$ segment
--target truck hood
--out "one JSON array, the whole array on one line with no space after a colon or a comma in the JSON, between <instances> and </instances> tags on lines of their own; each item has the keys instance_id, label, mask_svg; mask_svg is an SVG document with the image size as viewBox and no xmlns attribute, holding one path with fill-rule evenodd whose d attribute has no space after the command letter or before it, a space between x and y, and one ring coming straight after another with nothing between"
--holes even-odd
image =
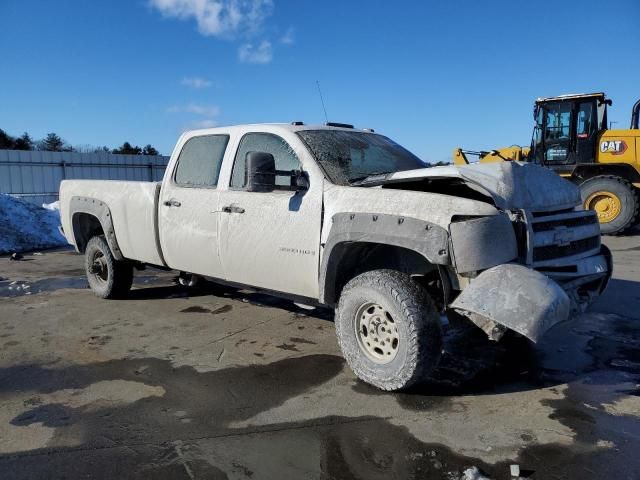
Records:
<instances>
[{"instance_id":1,"label":"truck hood","mask_svg":"<svg viewBox=\"0 0 640 480\"><path fill-rule=\"evenodd\" d=\"M447 229L454 215L464 215L476 216L495 215L500 212L489 202L432 192L399 190L376 187L367 188L363 187L341 186L326 183L324 191L324 211L325 225L331 225L331 220L336 213L358 213L385 214L417 219L427 221ZM325 228L323 232L323 242L325 242L330 228Z\"/></svg>"},{"instance_id":2,"label":"truck hood","mask_svg":"<svg viewBox=\"0 0 640 480\"><path fill-rule=\"evenodd\" d=\"M483 164L473 164L462 166L447 166L418 169L392 173L374 182L388 187L402 189L403 185L407 185L424 180L432 180L431 184L437 185L437 180L460 180L471 188L491 198L496 207L503 209L527 209L533 211L545 211L572 208L580 203L580 193L578 188L549 169L533 164L512 161ZM429 191L429 186L425 185L424 191Z\"/></svg>"}]
</instances>

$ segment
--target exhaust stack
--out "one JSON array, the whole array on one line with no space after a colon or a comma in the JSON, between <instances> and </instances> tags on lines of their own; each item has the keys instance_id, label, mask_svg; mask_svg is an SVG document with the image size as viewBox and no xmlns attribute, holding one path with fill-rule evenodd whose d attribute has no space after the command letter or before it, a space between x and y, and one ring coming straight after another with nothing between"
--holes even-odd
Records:
<instances>
[{"instance_id":1,"label":"exhaust stack","mask_svg":"<svg viewBox=\"0 0 640 480\"><path fill-rule=\"evenodd\" d=\"M632 109L631 124L630 128L633 129L639 129L640 127L639 125L640 121L640 100L638 100L634 105Z\"/></svg>"}]
</instances>

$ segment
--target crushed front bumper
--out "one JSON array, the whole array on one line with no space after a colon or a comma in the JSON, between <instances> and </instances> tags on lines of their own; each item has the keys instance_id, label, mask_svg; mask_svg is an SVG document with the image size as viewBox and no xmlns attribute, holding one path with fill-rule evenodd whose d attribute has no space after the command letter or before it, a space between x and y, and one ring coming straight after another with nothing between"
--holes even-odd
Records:
<instances>
[{"instance_id":1,"label":"crushed front bumper","mask_svg":"<svg viewBox=\"0 0 640 480\"><path fill-rule=\"evenodd\" d=\"M574 314L585 310L598 295L603 292L612 273L611 256L607 248L603 247L600 254L577 261L569 268L550 271L539 271L519 264L511 263L496 266L482 272L462 291L450 306L456 312L468 318L486 332L491 339L499 340L508 328L536 342L554 325L567 319Z\"/></svg>"}]
</instances>

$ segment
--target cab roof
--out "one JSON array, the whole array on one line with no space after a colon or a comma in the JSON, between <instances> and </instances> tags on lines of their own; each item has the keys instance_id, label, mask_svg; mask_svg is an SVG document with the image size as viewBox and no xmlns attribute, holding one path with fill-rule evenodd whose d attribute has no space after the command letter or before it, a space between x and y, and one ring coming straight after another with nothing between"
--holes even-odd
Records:
<instances>
[{"instance_id":1,"label":"cab roof","mask_svg":"<svg viewBox=\"0 0 640 480\"><path fill-rule=\"evenodd\" d=\"M585 98L605 98L605 92L597 92L595 93L589 93L569 94L561 95L553 97L541 97L537 98L535 102L536 104L557 101L561 101L578 99Z\"/></svg>"},{"instance_id":2,"label":"cab roof","mask_svg":"<svg viewBox=\"0 0 640 480\"><path fill-rule=\"evenodd\" d=\"M190 136L227 132L227 133L245 131L256 129L257 130L264 129L270 131L276 130L294 132L309 130L331 130L346 131L366 133L375 133L373 129L367 128L356 128L348 124L329 122L325 124L305 124L299 121L295 121L290 123L261 123L233 125L191 130L184 133Z\"/></svg>"}]
</instances>

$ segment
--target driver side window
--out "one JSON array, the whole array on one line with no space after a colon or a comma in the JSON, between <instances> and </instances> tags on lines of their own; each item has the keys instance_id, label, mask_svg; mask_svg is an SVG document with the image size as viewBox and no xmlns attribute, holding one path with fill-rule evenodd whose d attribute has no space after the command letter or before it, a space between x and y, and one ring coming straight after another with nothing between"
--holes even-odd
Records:
<instances>
[{"instance_id":1,"label":"driver side window","mask_svg":"<svg viewBox=\"0 0 640 480\"><path fill-rule=\"evenodd\" d=\"M245 173L246 157L249 152L264 152L272 154L275 160L276 176L276 189L283 190L290 190L292 185L292 177L291 172L301 170L301 164L296 154L286 141L277 135L266 133L248 133L242 139L237 151L232 172L230 187L234 189L244 189L246 185L246 177Z\"/></svg>"}]
</instances>

